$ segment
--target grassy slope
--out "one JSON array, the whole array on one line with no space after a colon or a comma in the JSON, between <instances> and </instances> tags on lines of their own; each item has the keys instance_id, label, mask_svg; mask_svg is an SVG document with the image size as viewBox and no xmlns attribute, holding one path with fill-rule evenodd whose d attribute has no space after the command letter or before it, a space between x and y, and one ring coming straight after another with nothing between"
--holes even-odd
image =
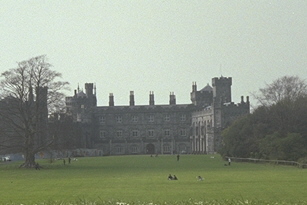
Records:
<instances>
[{"instance_id":1,"label":"grassy slope","mask_svg":"<svg viewBox=\"0 0 307 205\"><path fill-rule=\"evenodd\" d=\"M18 169L18 164L14 162L0 165L0 203L23 203L23 204L46 201L73 201L84 199L95 201L99 200L138 201L150 202L177 201L192 199L209 201L213 200L240 199L275 201L307 201L306 189L307 191L307 171L293 167L262 165L243 163L234 163L230 166L224 166L224 162L218 157L212 158L206 155L182 155L179 162L176 161L176 155L155 157L143 156L126 156L91 158L82 158L64 166L61 160L51 164L46 161L40 161L40 164L45 167L41 170L30 170ZM177 181L167 181L168 174L174 174L180 179ZM202 183L195 179L199 174L206 179Z\"/></svg>"}]
</instances>

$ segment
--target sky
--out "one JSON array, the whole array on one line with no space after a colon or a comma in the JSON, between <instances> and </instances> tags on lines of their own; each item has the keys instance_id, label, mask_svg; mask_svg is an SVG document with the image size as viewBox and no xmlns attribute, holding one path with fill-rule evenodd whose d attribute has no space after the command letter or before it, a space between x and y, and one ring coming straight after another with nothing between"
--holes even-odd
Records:
<instances>
[{"instance_id":1,"label":"sky","mask_svg":"<svg viewBox=\"0 0 307 205\"><path fill-rule=\"evenodd\" d=\"M301 0L254 0L211 0L103 0L36 0L22 1L0 0L0 73L16 67L18 62L40 55L46 55L54 70L62 73L62 80L70 83L71 91L66 93L71 97L78 86L84 90L84 83L95 83L98 106L108 106L109 92L114 94L115 105L129 105L130 91L134 91L136 105L149 105L149 92L153 90L155 97L155 104L168 104L170 92L175 92L177 104L190 104L190 93L192 89L192 82L196 82L198 91L212 82L213 77L232 77L232 100L236 103L240 102L242 96L249 96L278 78L284 76L298 76L302 79L307 79L307 1ZM252 106L258 103L250 97Z\"/></svg>"}]
</instances>

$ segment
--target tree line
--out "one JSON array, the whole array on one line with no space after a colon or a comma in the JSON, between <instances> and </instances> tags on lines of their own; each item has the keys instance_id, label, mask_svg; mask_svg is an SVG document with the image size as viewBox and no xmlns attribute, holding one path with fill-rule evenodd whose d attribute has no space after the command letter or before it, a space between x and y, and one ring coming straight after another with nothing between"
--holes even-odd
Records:
<instances>
[{"instance_id":1,"label":"tree line","mask_svg":"<svg viewBox=\"0 0 307 205\"><path fill-rule=\"evenodd\" d=\"M260 88L258 93L254 94L260 105L250 114L235 121L232 125L225 129L222 133L223 144L220 151L221 155L227 156L253 158L263 159L278 160L303 161L307 159L307 85L305 81L296 76L284 76L274 81L270 84L266 84L265 88Z\"/></svg>"}]
</instances>

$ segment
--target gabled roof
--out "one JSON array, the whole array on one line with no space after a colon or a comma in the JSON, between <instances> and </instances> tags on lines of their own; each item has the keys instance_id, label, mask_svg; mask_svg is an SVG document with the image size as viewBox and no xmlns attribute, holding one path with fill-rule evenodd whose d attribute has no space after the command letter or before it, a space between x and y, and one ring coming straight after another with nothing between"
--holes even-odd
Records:
<instances>
[{"instance_id":1,"label":"gabled roof","mask_svg":"<svg viewBox=\"0 0 307 205\"><path fill-rule=\"evenodd\" d=\"M212 92L213 90L213 89L208 83L204 88L199 91L204 92Z\"/></svg>"},{"instance_id":2,"label":"gabled roof","mask_svg":"<svg viewBox=\"0 0 307 205\"><path fill-rule=\"evenodd\" d=\"M79 91L81 92L77 93L77 97L86 97L86 95L83 91Z\"/></svg>"}]
</instances>

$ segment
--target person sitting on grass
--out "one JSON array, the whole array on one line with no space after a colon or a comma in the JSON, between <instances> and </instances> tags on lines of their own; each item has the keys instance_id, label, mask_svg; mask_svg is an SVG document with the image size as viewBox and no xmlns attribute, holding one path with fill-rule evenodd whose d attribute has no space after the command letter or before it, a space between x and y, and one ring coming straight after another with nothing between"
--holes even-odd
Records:
<instances>
[{"instance_id":1,"label":"person sitting on grass","mask_svg":"<svg viewBox=\"0 0 307 205\"><path fill-rule=\"evenodd\" d=\"M198 176L197 179L199 181L203 181L204 179L200 176Z\"/></svg>"}]
</instances>

